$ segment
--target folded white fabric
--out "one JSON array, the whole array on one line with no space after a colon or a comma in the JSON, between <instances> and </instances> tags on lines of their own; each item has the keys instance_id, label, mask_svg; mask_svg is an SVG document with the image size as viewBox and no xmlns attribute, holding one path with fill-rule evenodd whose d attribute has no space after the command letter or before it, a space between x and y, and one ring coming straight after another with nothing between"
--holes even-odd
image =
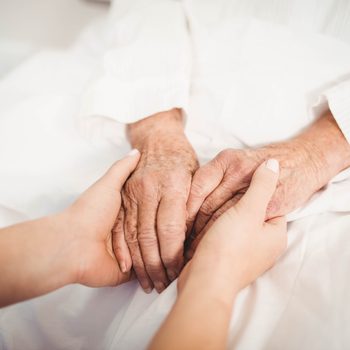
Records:
<instances>
[{"instance_id":1,"label":"folded white fabric","mask_svg":"<svg viewBox=\"0 0 350 350\"><path fill-rule=\"evenodd\" d=\"M334 116L336 117L337 122L348 142L350 143L350 79L341 83L340 83L324 93L324 95L328 103L329 108Z\"/></svg>"},{"instance_id":2,"label":"folded white fabric","mask_svg":"<svg viewBox=\"0 0 350 350\"><path fill-rule=\"evenodd\" d=\"M186 20L181 3L174 1L146 0L138 0L131 2L127 0L121 0L114 3L105 29L107 38L110 46L100 61L94 77L83 95L81 116L99 116L108 117L123 123L130 123L159 112L177 107L186 109L188 104L190 81L191 47L186 25Z\"/></svg>"},{"instance_id":3,"label":"folded white fabric","mask_svg":"<svg viewBox=\"0 0 350 350\"><path fill-rule=\"evenodd\" d=\"M116 159L124 154L129 148L119 121L131 122L167 107L184 107L188 113L187 133L202 161L207 161L223 148L254 146L287 138L295 134L317 117L320 111L314 108L316 100L323 95L322 108L329 105L344 133L348 137L348 85L345 81L350 69L350 49L340 38L345 39L348 7L332 6L333 0L320 2L283 0L273 6L271 1L212 1L193 0L182 3L171 0L145 1L117 1L109 21L99 36L91 29L69 52L43 54L26 63L0 83L0 226L56 211L69 203ZM339 175L303 208L289 216L289 250L280 263L238 297L230 333L230 346L239 349L327 349L345 348L350 341L347 328L350 311L346 297L350 291L346 276L349 263L349 240L350 184L348 171ZM135 281L120 287L98 290L77 286L70 286L47 296L0 310L0 349L143 349L171 307L176 295L175 282L161 296L144 294ZM192 39L192 63L186 58L189 31ZM159 41L168 51L161 52L151 45ZM333 9L333 18L327 16L329 8ZM190 81L188 75L191 64L193 68ZM88 124L82 128L81 119ZM144 35L138 35L142 26Z\"/></svg>"}]
</instances>

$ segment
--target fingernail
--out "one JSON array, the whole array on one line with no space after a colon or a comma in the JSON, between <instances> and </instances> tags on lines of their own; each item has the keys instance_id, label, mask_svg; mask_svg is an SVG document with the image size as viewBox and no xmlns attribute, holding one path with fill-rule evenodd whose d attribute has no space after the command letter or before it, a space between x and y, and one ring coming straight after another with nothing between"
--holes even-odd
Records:
<instances>
[{"instance_id":1,"label":"fingernail","mask_svg":"<svg viewBox=\"0 0 350 350\"><path fill-rule=\"evenodd\" d=\"M187 259L189 260L193 258L194 252L193 250L189 250L186 254Z\"/></svg>"},{"instance_id":2,"label":"fingernail","mask_svg":"<svg viewBox=\"0 0 350 350\"><path fill-rule=\"evenodd\" d=\"M266 167L267 168L275 173L279 173L279 164L278 160L274 159L271 159L267 160L265 165Z\"/></svg>"},{"instance_id":3,"label":"fingernail","mask_svg":"<svg viewBox=\"0 0 350 350\"><path fill-rule=\"evenodd\" d=\"M148 294L150 294L152 292L152 288L150 287L146 287L148 288L144 288L144 291Z\"/></svg>"},{"instance_id":4,"label":"fingernail","mask_svg":"<svg viewBox=\"0 0 350 350\"><path fill-rule=\"evenodd\" d=\"M122 273L126 273L127 272L127 268L125 262L124 261L120 263L120 266Z\"/></svg>"},{"instance_id":5,"label":"fingernail","mask_svg":"<svg viewBox=\"0 0 350 350\"><path fill-rule=\"evenodd\" d=\"M160 293L165 289L165 285L161 282L156 282L154 283L155 289L156 289L158 293Z\"/></svg>"},{"instance_id":6,"label":"fingernail","mask_svg":"<svg viewBox=\"0 0 350 350\"><path fill-rule=\"evenodd\" d=\"M133 149L126 155L129 156L135 156L139 154L140 153L138 149Z\"/></svg>"},{"instance_id":7,"label":"fingernail","mask_svg":"<svg viewBox=\"0 0 350 350\"><path fill-rule=\"evenodd\" d=\"M171 280L169 281L173 281L177 278L177 274L172 270L169 270L168 268L167 272L168 278Z\"/></svg>"}]
</instances>

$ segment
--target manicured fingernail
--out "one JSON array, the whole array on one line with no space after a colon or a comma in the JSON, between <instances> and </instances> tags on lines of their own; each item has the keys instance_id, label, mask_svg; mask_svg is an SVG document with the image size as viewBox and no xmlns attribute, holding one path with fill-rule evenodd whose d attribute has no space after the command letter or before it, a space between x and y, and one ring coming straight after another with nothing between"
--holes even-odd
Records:
<instances>
[{"instance_id":1,"label":"manicured fingernail","mask_svg":"<svg viewBox=\"0 0 350 350\"><path fill-rule=\"evenodd\" d=\"M139 154L140 153L138 149L134 149L130 151L127 155L128 156L135 156Z\"/></svg>"},{"instance_id":2,"label":"manicured fingernail","mask_svg":"<svg viewBox=\"0 0 350 350\"><path fill-rule=\"evenodd\" d=\"M267 160L265 165L266 167L267 168L275 173L279 173L279 164L278 160L274 159L271 159Z\"/></svg>"},{"instance_id":3,"label":"manicured fingernail","mask_svg":"<svg viewBox=\"0 0 350 350\"><path fill-rule=\"evenodd\" d=\"M177 278L177 274L172 270L169 270L168 268L167 272L168 278L171 280L169 281L173 281Z\"/></svg>"},{"instance_id":4,"label":"manicured fingernail","mask_svg":"<svg viewBox=\"0 0 350 350\"><path fill-rule=\"evenodd\" d=\"M156 282L154 283L155 289L156 289L158 293L160 293L165 289L165 285L161 282Z\"/></svg>"},{"instance_id":5,"label":"manicured fingernail","mask_svg":"<svg viewBox=\"0 0 350 350\"><path fill-rule=\"evenodd\" d=\"M125 262L124 261L120 263L120 266L122 273L126 273L127 272L127 268Z\"/></svg>"}]
</instances>

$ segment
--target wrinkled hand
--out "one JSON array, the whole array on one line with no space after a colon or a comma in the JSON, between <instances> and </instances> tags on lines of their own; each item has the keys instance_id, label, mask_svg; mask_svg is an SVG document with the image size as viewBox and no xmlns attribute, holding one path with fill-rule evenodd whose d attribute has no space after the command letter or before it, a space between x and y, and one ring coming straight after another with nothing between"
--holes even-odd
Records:
<instances>
[{"instance_id":1,"label":"wrinkled hand","mask_svg":"<svg viewBox=\"0 0 350 350\"><path fill-rule=\"evenodd\" d=\"M127 245L131 254L132 266L141 285L146 292L150 292L154 286L159 293L173 280L177 277L183 265L183 252L186 230L186 206L193 174L197 167L197 161L194 151L184 135L181 123L181 129L171 128L167 122L161 130L159 119L157 125L158 130L153 133L149 133L150 127L145 132L141 143L134 145L141 150L141 159L135 171L126 183L122 193L124 211L117 227L121 242L115 251L118 261L126 265L126 269L132 268L126 255L128 255ZM127 244L123 243L124 236Z\"/></svg>"},{"instance_id":2,"label":"wrinkled hand","mask_svg":"<svg viewBox=\"0 0 350 350\"><path fill-rule=\"evenodd\" d=\"M272 196L275 191L278 179L278 162L272 159L260 165L255 172L249 187L246 192L236 204L222 214L218 220L212 225L199 244L193 258L182 272L178 282L179 292L183 289L190 277L193 283L200 281L210 280L214 275L220 285L220 289L227 289L229 293L237 292L252 282L274 264L277 259L284 251L287 245L286 224L284 217L277 217L265 222L267 206Z\"/></svg>"},{"instance_id":3,"label":"wrinkled hand","mask_svg":"<svg viewBox=\"0 0 350 350\"><path fill-rule=\"evenodd\" d=\"M228 149L221 152L211 161L199 169L194 176L188 204L189 219L188 226L192 231L192 245L187 255L191 256L203 235L218 217L228 209L236 204L248 188L252 175L259 164L264 160L271 158L275 158L279 160L281 168L279 181L276 191L269 204L267 212L267 219L288 214L304 203L323 185L320 183L318 154L300 143L282 143L255 150L242 150Z\"/></svg>"},{"instance_id":4,"label":"wrinkled hand","mask_svg":"<svg viewBox=\"0 0 350 350\"><path fill-rule=\"evenodd\" d=\"M130 174L135 169L140 157L139 151L135 151L123 159L117 162L108 170L106 174L80 196L76 202L74 203L59 216L62 222L61 239L62 241L66 240L65 248L70 251L68 262L69 266L75 266L75 283L80 283L91 287L114 286L127 281L131 278L131 272L123 273L119 267L112 248L114 236L112 232L121 204L121 188Z\"/></svg>"}]
</instances>

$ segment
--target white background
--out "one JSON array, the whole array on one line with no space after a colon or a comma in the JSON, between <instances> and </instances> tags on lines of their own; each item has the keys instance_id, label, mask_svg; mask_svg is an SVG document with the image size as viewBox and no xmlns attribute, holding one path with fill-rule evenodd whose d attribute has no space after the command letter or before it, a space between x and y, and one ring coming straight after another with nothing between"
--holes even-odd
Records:
<instances>
[{"instance_id":1,"label":"white background","mask_svg":"<svg viewBox=\"0 0 350 350\"><path fill-rule=\"evenodd\" d=\"M82 29L93 20L102 16L107 13L108 5L104 3L82 0L0 0L0 77L9 70L19 63L26 57L34 52L43 48L50 47L58 48L67 46L72 43Z\"/></svg>"}]
</instances>

